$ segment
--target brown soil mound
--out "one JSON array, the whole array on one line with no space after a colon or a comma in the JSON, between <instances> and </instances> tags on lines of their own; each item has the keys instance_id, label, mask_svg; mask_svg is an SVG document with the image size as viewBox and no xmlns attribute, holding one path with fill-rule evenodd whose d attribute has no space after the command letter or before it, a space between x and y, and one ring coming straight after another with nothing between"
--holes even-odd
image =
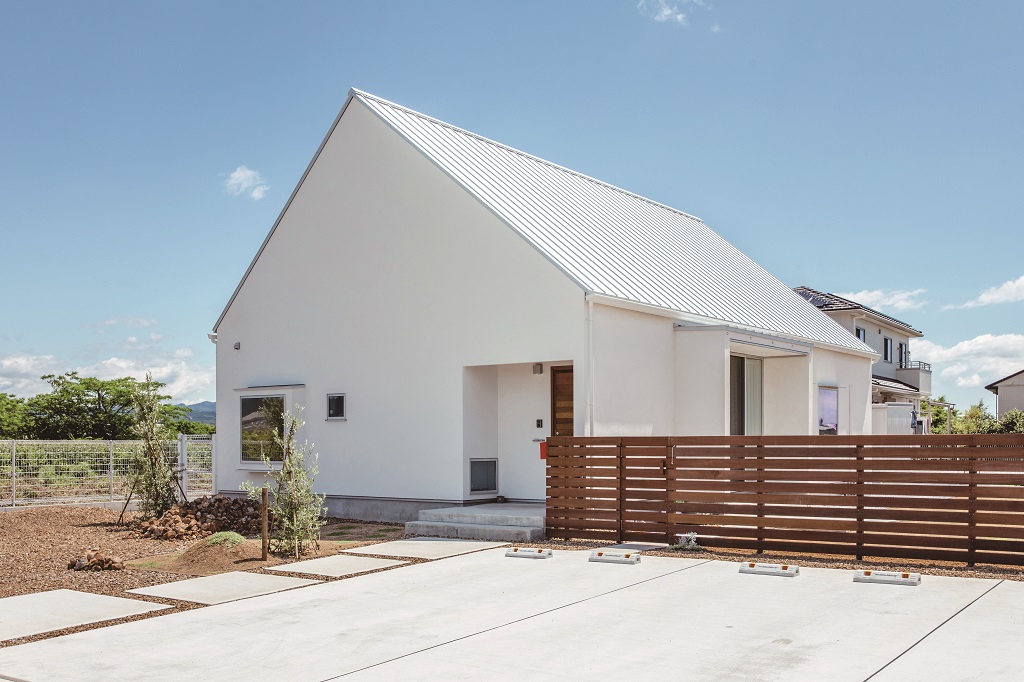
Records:
<instances>
[{"instance_id":1,"label":"brown soil mound","mask_svg":"<svg viewBox=\"0 0 1024 682\"><path fill-rule=\"evenodd\" d=\"M206 575L262 567L276 562L263 562L261 542L251 540L228 547L224 543L210 544L203 540L192 544L187 550L171 563L174 570L195 575Z\"/></svg>"}]
</instances>

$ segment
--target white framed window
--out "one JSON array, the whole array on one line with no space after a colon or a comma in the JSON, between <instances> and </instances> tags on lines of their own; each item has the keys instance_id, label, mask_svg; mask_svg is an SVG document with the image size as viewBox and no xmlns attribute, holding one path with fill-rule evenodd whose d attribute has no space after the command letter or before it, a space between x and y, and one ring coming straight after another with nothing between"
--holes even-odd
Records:
<instances>
[{"instance_id":1,"label":"white framed window","mask_svg":"<svg viewBox=\"0 0 1024 682\"><path fill-rule=\"evenodd\" d=\"M865 328L859 326L855 328L856 337L862 342L866 342L866 332Z\"/></svg>"},{"instance_id":2,"label":"white framed window","mask_svg":"<svg viewBox=\"0 0 1024 682\"><path fill-rule=\"evenodd\" d=\"M282 448L274 437L282 438L284 426L285 398L284 394L267 394L265 395L245 395L240 397L240 442L241 459L242 463L261 463L265 454L272 461L281 461L283 457Z\"/></svg>"},{"instance_id":3,"label":"white framed window","mask_svg":"<svg viewBox=\"0 0 1024 682\"><path fill-rule=\"evenodd\" d=\"M909 356L907 344L901 341L897 346L897 357L900 368L906 367L909 363Z\"/></svg>"},{"instance_id":4,"label":"white framed window","mask_svg":"<svg viewBox=\"0 0 1024 682\"><path fill-rule=\"evenodd\" d=\"M883 361L887 363L893 363L893 340L888 337L883 337Z\"/></svg>"},{"instance_id":5,"label":"white framed window","mask_svg":"<svg viewBox=\"0 0 1024 682\"><path fill-rule=\"evenodd\" d=\"M327 395L327 421L343 421L347 420L347 414L346 410L347 406L345 393L333 393Z\"/></svg>"},{"instance_id":6,"label":"white framed window","mask_svg":"<svg viewBox=\"0 0 1024 682\"><path fill-rule=\"evenodd\" d=\"M839 390L835 387L823 387L819 386L818 395L818 401L819 435L837 435L839 432L839 425L838 421L839 413Z\"/></svg>"}]
</instances>

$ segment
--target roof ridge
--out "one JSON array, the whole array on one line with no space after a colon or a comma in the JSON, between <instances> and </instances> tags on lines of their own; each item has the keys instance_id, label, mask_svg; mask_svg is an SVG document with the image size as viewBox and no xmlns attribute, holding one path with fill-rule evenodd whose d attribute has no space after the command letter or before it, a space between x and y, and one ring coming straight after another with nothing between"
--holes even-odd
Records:
<instances>
[{"instance_id":1,"label":"roof ridge","mask_svg":"<svg viewBox=\"0 0 1024 682\"><path fill-rule=\"evenodd\" d=\"M497 141L422 113L372 94L355 88L351 88L350 95L372 100L480 141L593 183L697 221L703 223L701 218L667 205L569 168L515 148Z\"/></svg>"}]
</instances>

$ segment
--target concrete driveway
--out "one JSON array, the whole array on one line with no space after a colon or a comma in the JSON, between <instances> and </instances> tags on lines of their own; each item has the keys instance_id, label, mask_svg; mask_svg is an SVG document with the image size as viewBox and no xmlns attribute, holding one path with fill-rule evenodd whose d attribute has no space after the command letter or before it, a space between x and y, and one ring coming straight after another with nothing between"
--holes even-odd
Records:
<instances>
[{"instance_id":1,"label":"concrete driveway","mask_svg":"<svg viewBox=\"0 0 1024 682\"><path fill-rule=\"evenodd\" d=\"M501 548L85 632L0 650L0 676L22 680L199 679L329 680L347 676L359 680L509 679L572 680L587 678L730 680L884 680L1023 679L1024 669L1015 652L1024 635L1024 583L926 576L919 588L853 583L850 570L804 569L798 578L740 575L733 563L649 557L636 566L587 563L588 552L558 552L548 560L506 559Z\"/></svg>"}]
</instances>

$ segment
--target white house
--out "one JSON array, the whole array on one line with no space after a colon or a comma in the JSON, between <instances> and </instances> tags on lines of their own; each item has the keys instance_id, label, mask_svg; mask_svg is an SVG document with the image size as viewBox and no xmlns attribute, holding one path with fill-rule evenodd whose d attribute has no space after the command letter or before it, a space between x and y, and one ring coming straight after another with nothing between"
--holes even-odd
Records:
<instances>
[{"instance_id":1,"label":"white house","mask_svg":"<svg viewBox=\"0 0 1024 682\"><path fill-rule=\"evenodd\" d=\"M354 89L213 329L217 348L217 480L222 492L236 490L244 479L260 479L258 453L269 426L257 408L305 405L305 435L319 454L319 485L333 514L357 518L407 520L423 509L504 498L526 501L544 500L544 472L539 443L549 435L796 434L870 432L871 365L876 353L716 234L697 218Z\"/></svg>"},{"instance_id":2,"label":"white house","mask_svg":"<svg viewBox=\"0 0 1024 682\"><path fill-rule=\"evenodd\" d=\"M922 402L930 401L932 369L930 363L911 360L911 339L920 338L924 335L909 324L844 297L801 286L794 290L879 354L872 368L872 407L873 419L872 434L910 434L922 432L927 426L922 417Z\"/></svg>"},{"instance_id":3,"label":"white house","mask_svg":"<svg viewBox=\"0 0 1024 682\"><path fill-rule=\"evenodd\" d=\"M1015 373L989 384L985 388L997 396L997 418L1001 419L1006 413L1012 410L1024 410L1024 370Z\"/></svg>"}]
</instances>

